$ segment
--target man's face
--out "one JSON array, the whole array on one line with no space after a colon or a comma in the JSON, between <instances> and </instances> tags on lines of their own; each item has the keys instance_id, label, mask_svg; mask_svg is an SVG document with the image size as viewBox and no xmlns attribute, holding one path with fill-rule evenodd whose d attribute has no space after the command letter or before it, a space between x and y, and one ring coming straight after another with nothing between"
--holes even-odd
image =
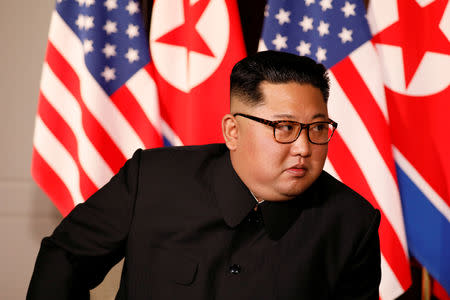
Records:
<instances>
[{"instance_id":1,"label":"man's face","mask_svg":"<svg viewBox=\"0 0 450 300\"><path fill-rule=\"evenodd\" d=\"M328 149L328 145L318 145L310 143L307 137L307 130L303 129L297 140L289 144L280 144L274 139L272 127L237 115L235 119L237 130L235 148L230 150L233 166L243 181L259 200L263 199L269 201L281 201L291 199L305 191L319 176L323 168ZM231 113L244 113L272 121L281 120L290 120L305 123L328 120L327 108L320 90L309 84L299 84L294 82L279 84L273 84L264 81L260 87L263 94L264 103L255 107L248 106L239 101L233 101Z\"/></svg>"}]
</instances>

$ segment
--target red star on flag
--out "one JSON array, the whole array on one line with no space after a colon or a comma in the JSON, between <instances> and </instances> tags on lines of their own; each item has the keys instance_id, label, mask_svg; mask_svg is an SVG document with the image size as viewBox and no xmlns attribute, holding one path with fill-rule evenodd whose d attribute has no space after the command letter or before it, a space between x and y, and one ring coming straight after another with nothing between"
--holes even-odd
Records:
<instances>
[{"instance_id":1,"label":"red star on flag","mask_svg":"<svg viewBox=\"0 0 450 300\"><path fill-rule=\"evenodd\" d=\"M424 7L420 7L415 0L397 0L398 8L399 20L395 23L381 32L374 36L373 41L376 43L398 46L402 48L406 86L408 86L416 71L426 52L434 52L446 54L450 54L450 42L438 26L440 22L447 4L449 0L437 0Z\"/></svg>"},{"instance_id":2,"label":"red star on flag","mask_svg":"<svg viewBox=\"0 0 450 300\"><path fill-rule=\"evenodd\" d=\"M156 40L158 42L187 48L187 52L194 51L208 56L215 57L211 50L197 30L196 26L199 20L209 3L209 0L201 0L192 5L191 5L189 0L183 0L184 19L184 23L170 31Z\"/></svg>"}]
</instances>

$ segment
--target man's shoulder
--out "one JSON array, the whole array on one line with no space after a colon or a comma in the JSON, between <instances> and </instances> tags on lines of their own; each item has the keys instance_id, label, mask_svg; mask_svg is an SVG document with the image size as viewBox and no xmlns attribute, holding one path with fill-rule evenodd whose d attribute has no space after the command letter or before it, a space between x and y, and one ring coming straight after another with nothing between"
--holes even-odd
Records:
<instances>
[{"instance_id":1,"label":"man's shoulder","mask_svg":"<svg viewBox=\"0 0 450 300\"><path fill-rule=\"evenodd\" d=\"M227 147L223 144L208 144L204 145L180 146L173 146L154 148L149 149L141 150L141 159L167 159L191 157L204 157L222 155L227 151Z\"/></svg>"},{"instance_id":2,"label":"man's shoulder","mask_svg":"<svg viewBox=\"0 0 450 300\"><path fill-rule=\"evenodd\" d=\"M318 198L322 200L322 205L341 217L343 216L354 220L361 219L359 220L371 221L379 215L379 211L366 199L361 195L351 188L324 171L323 171L318 180L318 187L317 191L319 195Z\"/></svg>"},{"instance_id":3,"label":"man's shoulder","mask_svg":"<svg viewBox=\"0 0 450 300\"><path fill-rule=\"evenodd\" d=\"M181 171L183 167L185 168L194 167L198 167L216 158L224 156L228 151L227 147L223 144L206 144L208 145L184 146L179 146L165 147L142 150L140 156L141 166L145 168L151 167L154 170L159 167L168 168L175 168Z\"/></svg>"}]
</instances>

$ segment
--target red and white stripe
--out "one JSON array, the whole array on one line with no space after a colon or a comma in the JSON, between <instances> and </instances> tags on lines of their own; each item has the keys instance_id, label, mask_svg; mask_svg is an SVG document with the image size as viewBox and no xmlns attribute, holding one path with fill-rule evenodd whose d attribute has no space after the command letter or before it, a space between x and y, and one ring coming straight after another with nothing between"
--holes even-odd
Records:
<instances>
[{"instance_id":1,"label":"red and white stripe","mask_svg":"<svg viewBox=\"0 0 450 300\"><path fill-rule=\"evenodd\" d=\"M54 202L64 216L76 205L82 202L112 177L137 148L148 148L162 145L158 100L156 87L152 77L151 64L140 70L112 95L108 96L90 73L84 62L84 53L82 43L55 10L52 15L46 56L43 68L38 109L34 139L32 170L33 177Z\"/></svg>"},{"instance_id":2,"label":"red and white stripe","mask_svg":"<svg viewBox=\"0 0 450 300\"><path fill-rule=\"evenodd\" d=\"M338 130L329 145L330 149L325 169L365 197L372 205L381 210L381 222L379 231L382 256L382 278L380 288L380 295L382 299L393 299L401 295L411 284L408 253L400 197L396 180L396 175L389 133L389 122L381 72L376 52L371 42L367 42L356 50L349 56L331 68L330 73L331 85L330 98L328 106L330 117L337 120L346 120L339 123Z\"/></svg>"}]
</instances>

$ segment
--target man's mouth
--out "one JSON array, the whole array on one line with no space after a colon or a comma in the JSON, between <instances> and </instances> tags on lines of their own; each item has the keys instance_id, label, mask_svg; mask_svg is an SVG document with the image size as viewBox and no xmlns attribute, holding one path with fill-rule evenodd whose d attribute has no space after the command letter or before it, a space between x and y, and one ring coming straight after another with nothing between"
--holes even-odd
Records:
<instances>
[{"instance_id":1,"label":"man's mouth","mask_svg":"<svg viewBox=\"0 0 450 300\"><path fill-rule=\"evenodd\" d=\"M305 176L306 172L307 172L307 168L303 165L296 165L287 169L286 171L290 174L297 177L301 177Z\"/></svg>"}]
</instances>

